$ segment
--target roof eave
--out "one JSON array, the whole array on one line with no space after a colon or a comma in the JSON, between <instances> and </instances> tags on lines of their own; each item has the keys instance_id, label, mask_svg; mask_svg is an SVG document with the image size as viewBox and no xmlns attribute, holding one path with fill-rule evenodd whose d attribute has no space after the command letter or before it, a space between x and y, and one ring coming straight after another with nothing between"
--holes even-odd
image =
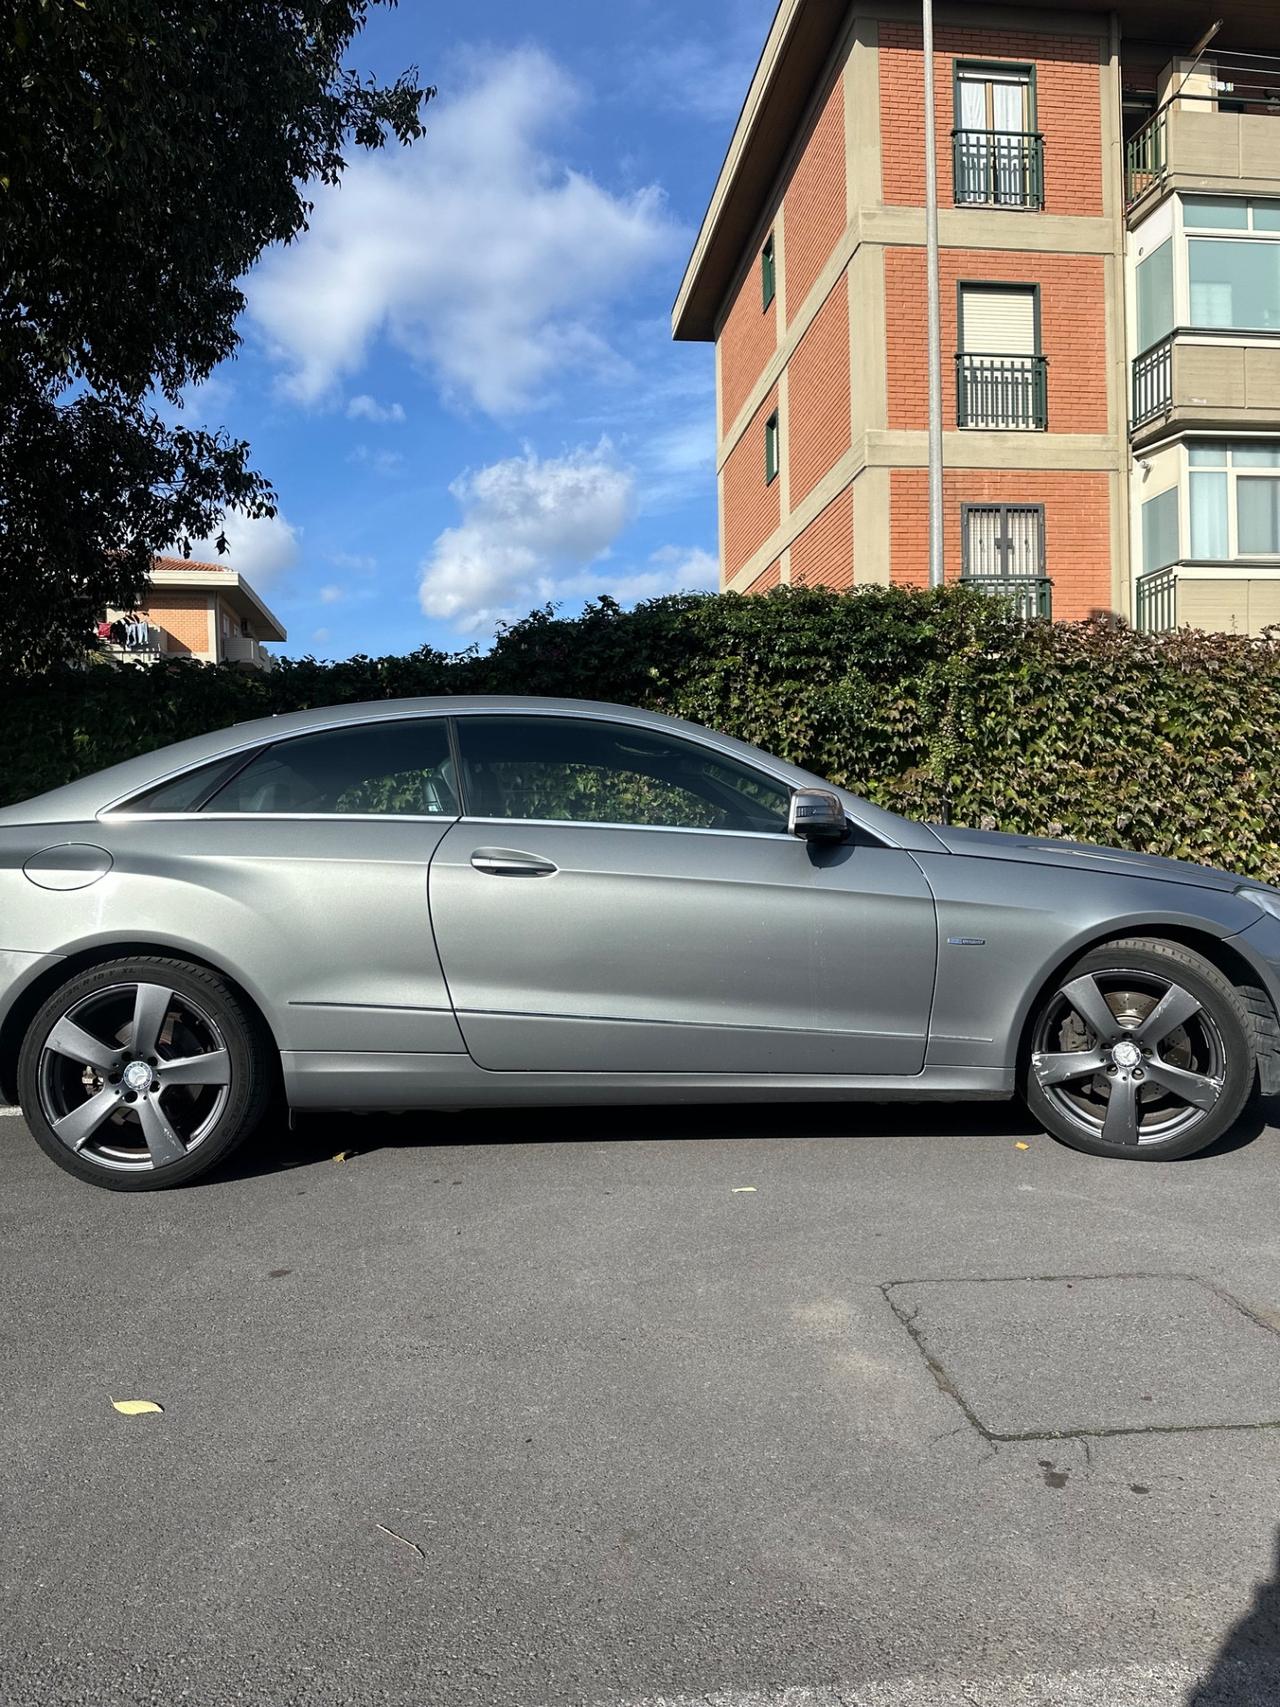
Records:
<instances>
[{"instance_id":1,"label":"roof eave","mask_svg":"<svg viewBox=\"0 0 1280 1707\"><path fill-rule=\"evenodd\" d=\"M155 588L202 592L220 592L224 595L238 595L248 608L248 612L264 629L271 629L270 633L265 632L258 638L267 642L287 640L287 631L276 616L255 591L235 570L219 570L198 571L154 570L150 581Z\"/></svg>"},{"instance_id":2,"label":"roof eave","mask_svg":"<svg viewBox=\"0 0 1280 1707\"><path fill-rule=\"evenodd\" d=\"M672 331L676 340L712 341L720 308L779 165L778 133L790 138L812 95L815 83L848 14L847 0L781 0L750 85L673 306Z\"/></svg>"}]
</instances>

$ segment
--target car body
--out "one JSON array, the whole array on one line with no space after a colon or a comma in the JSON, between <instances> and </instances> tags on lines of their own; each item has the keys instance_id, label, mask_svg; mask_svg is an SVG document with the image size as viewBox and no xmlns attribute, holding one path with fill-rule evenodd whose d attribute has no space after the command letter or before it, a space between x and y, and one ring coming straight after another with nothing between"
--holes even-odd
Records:
<instances>
[{"instance_id":1,"label":"car body","mask_svg":"<svg viewBox=\"0 0 1280 1707\"><path fill-rule=\"evenodd\" d=\"M1249 1052L1231 1071L1277 1088L1276 1014L1280 1009L1280 894L1224 872L1136 853L912 822L734 739L653 712L573 700L457 696L330 707L248 723L143 755L0 812L0 1096L15 1099L33 1024L61 988L107 964L150 959L206 971L237 1006L293 1109L389 1109L580 1102L867 1098L1006 1098L1024 1087L1033 1027L1075 963L1116 943L1158 943L1230 986L1237 1008L1203 1042L1203 1069L1222 1091L1224 1036L1239 1019ZM103 1184L138 1184L164 1168L139 1150L137 1163L105 1161ZM1133 1028L1163 994L1136 972L1120 1029ZM105 1043L130 1067L129 1035L122 974ZM65 1073L41 1127L71 1115L80 1095ZM107 1096L110 1064L87 1063L85 1092ZM48 1096L35 1067L23 1108ZM1156 1127L1132 1149L1165 1153ZM219 1026L205 1011L204 1044Z\"/></svg>"}]
</instances>

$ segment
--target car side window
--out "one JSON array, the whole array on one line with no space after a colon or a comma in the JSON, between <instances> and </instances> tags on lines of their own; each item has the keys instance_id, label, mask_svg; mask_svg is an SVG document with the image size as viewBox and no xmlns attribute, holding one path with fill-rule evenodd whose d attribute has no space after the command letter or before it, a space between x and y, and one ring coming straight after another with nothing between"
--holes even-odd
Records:
<instances>
[{"instance_id":1,"label":"car side window","mask_svg":"<svg viewBox=\"0 0 1280 1707\"><path fill-rule=\"evenodd\" d=\"M246 754L241 752L189 770L131 798L114 809L119 811L175 814L193 812L246 762Z\"/></svg>"},{"instance_id":2,"label":"car side window","mask_svg":"<svg viewBox=\"0 0 1280 1707\"><path fill-rule=\"evenodd\" d=\"M282 741L262 750L206 801L200 810L211 813L338 815L458 815L445 719L390 720L323 731Z\"/></svg>"},{"instance_id":3,"label":"car side window","mask_svg":"<svg viewBox=\"0 0 1280 1707\"><path fill-rule=\"evenodd\" d=\"M572 717L464 716L456 721L467 809L474 816L609 823L656 827L786 833L790 791L785 784L730 757L654 729Z\"/></svg>"}]
</instances>

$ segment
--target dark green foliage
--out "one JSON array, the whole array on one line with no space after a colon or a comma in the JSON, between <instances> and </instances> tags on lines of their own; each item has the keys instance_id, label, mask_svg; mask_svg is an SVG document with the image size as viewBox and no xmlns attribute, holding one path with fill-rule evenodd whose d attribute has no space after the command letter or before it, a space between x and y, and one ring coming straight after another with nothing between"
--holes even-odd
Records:
<instances>
[{"instance_id":1,"label":"dark green foliage","mask_svg":"<svg viewBox=\"0 0 1280 1707\"><path fill-rule=\"evenodd\" d=\"M929 592L866 588L850 596L785 589L763 597L682 595L623 612L606 600L574 620L539 611L504 631L490 654L449 657L426 649L402 658L286 662L269 674L174 663L142 671L93 668L0 688L0 724L7 734L4 797L15 800L141 750L251 717L309 706L413 694L526 693L602 699L656 708L741 736L900 812L1019 832L1069 836L1223 865L1258 878L1280 882L1280 641L1188 632L1153 638L1101 622L1074 625L1024 624L1002 603L963 589Z\"/></svg>"},{"instance_id":2,"label":"dark green foliage","mask_svg":"<svg viewBox=\"0 0 1280 1707\"><path fill-rule=\"evenodd\" d=\"M107 606L129 609L146 580L152 557L185 536L207 536L228 507L256 517L275 513L271 487L248 465L249 446L224 434L173 427L152 405L152 387L171 403L235 351L244 299L236 283L269 244L294 238L307 224L309 184L337 182L349 147L411 141L421 133L425 92L411 73L386 86L360 77L343 62L373 0L11 0L0 6L0 600L0 669L36 668L76 653Z\"/></svg>"}]
</instances>

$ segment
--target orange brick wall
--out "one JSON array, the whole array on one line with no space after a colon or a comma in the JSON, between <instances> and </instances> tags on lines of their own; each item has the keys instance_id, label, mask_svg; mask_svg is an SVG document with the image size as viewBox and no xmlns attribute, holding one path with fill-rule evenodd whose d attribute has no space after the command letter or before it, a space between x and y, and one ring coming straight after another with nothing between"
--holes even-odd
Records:
<instances>
[{"instance_id":1,"label":"orange brick wall","mask_svg":"<svg viewBox=\"0 0 1280 1707\"><path fill-rule=\"evenodd\" d=\"M947 580L959 579L962 561L961 506L966 503L1037 503L1045 505L1046 572L1053 583L1053 614L1056 619L1077 620L1111 608L1110 529L1109 484L1107 474L1099 472L958 469L944 472L944 560ZM891 581L896 584L923 586L927 583L928 523L927 472L915 469L890 472Z\"/></svg>"},{"instance_id":2,"label":"orange brick wall","mask_svg":"<svg viewBox=\"0 0 1280 1707\"><path fill-rule=\"evenodd\" d=\"M1094 215L1102 213L1100 39L1025 30L940 26L935 33L937 168L940 204L954 205L950 134L955 122L953 63L955 59L1009 60L1036 64L1036 124L1044 139L1045 211L1055 214ZM924 205L923 125L924 119L922 34L918 26L882 21L879 28L883 199L888 205Z\"/></svg>"},{"instance_id":3,"label":"orange brick wall","mask_svg":"<svg viewBox=\"0 0 1280 1707\"><path fill-rule=\"evenodd\" d=\"M764 309L760 251L758 247L741 282L720 334L721 392L721 435L730 427L776 349L778 330L777 295Z\"/></svg>"},{"instance_id":4,"label":"orange brick wall","mask_svg":"<svg viewBox=\"0 0 1280 1707\"><path fill-rule=\"evenodd\" d=\"M732 577L775 530L780 522L780 477L765 484L764 427L769 416L777 406L777 390L775 386L756 411L748 427L727 458L723 471L723 523L726 576Z\"/></svg>"},{"instance_id":5,"label":"orange brick wall","mask_svg":"<svg viewBox=\"0 0 1280 1707\"><path fill-rule=\"evenodd\" d=\"M791 544L790 579L793 586L824 586L837 591L846 591L854 585L852 486L848 486L837 496Z\"/></svg>"},{"instance_id":6,"label":"orange brick wall","mask_svg":"<svg viewBox=\"0 0 1280 1707\"><path fill-rule=\"evenodd\" d=\"M956 426L955 353L958 347L957 281L1026 282L1040 285L1041 347L1048 360L1048 432L1106 433L1107 427L1104 266L1101 257L998 251L943 250L940 257L943 406L944 427ZM885 250L888 424L891 429L924 429L927 425L925 251L899 248Z\"/></svg>"},{"instance_id":7,"label":"orange brick wall","mask_svg":"<svg viewBox=\"0 0 1280 1707\"><path fill-rule=\"evenodd\" d=\"M794 509L850 446L850 365L847 275L841 277L798 344L788 366L789 454L789 497Z\"/></svg>"},{"instance_id":8,"label":"orange brick wall","mask_svg":"<svg viewBox=\"0 0 1280 1707\"><path fill-rule=\"evenodd\" d=\"M780 562L776 559L750 583L745 591L752 594L768 592L780 584Z\"/></svg>"},{"instance_id":9,"label":"orange brick wall","mask_svg":"<svg viewBox=\"0 0 1280 1707\"><path fill-rule=\"evenodd\" d=\"M209 648L209 606L207 598L200 595L152 589L146 609L147 619L170 636L168 650L179 653L206 653Z\"/></svg>"},{"instance_id":10,"label":"orange brick wall","mask_svg":"<svg viewBox=\"0 0 1280 1707\"><path fill-rule=\"evenodd\" d=\"M843 81L837 76L792 172L784 197L784 256L788 320L794 320L821 270L833 252L846 224L845 139Z\"/></svg>"}]
</instances>

